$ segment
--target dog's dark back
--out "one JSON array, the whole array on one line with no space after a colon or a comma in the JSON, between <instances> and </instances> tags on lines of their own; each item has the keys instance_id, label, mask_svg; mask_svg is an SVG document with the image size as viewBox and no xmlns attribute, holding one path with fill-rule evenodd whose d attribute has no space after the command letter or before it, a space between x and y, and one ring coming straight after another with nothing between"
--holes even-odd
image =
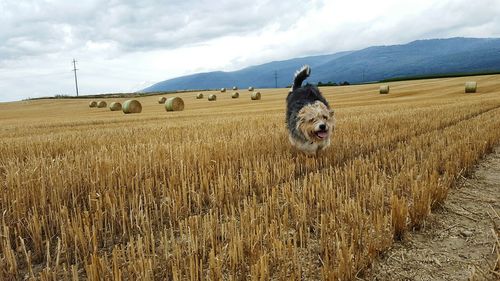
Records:
<instances>
[{"instance_id":1,"label":"dog's dark back","mask_svg":"<svg viewBox=\"0 0 500 281\"><path fill-rule=\"evenodd\" d=\"M312 85L307 84L306 86L302 87L303 81L309 77L311 73L311 68L307 65L305 65L295 73L293 84L291 91L287 97L287 120L289 116L293 111L298 112L303 106L318 101L318 100L322 102L329 108L329 105L325 98L322 96L318 88Z\"/></svg>"},{"instance_id":2,"label":"dog's dark back","mask_svg":"<svg viewBox=\"0 0 500 281\"><path fill-rule=\"evenodd\" d=\"M313 103L319 100L323 103L329 108L329 105L327 101L321 94L319 90L316 86L312 85L307 85L297 89L289 93L287 97L287 106L296 104L300 106L299 111L302 106Z\"/></svg>"}]
</instances>

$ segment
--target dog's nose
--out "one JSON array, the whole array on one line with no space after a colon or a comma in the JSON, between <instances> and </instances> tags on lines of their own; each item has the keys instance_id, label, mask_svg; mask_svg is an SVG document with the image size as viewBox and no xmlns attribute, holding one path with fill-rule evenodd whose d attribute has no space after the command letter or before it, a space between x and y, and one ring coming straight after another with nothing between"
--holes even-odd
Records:
<instances>
[{"instance_id":1,"label":"dog's nose","mask_svg":"<svg viewBox=\"0 0 500 281\"><path fill-rule=\"evenodd\" d=\"M319 127L320 130L325 130L326 129L326 125L325 124L321 124Z\"/></svg>"}]
</instances>

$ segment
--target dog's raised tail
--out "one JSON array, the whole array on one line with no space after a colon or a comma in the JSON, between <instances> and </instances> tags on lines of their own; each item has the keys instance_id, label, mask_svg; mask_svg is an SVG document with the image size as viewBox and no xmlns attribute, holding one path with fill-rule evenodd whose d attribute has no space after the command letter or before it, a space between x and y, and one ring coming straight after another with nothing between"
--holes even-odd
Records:
<instances>
[{"instance_id":1,"label":"dog's raised tail","mask_svg":"<svg viewBox=\"0 0 500 281\"><path fill-rule=\"evenodd\" d=\"M306 65L303 66L303 67L296 71L294 78L294 82L292 87L290 91L293 91L297 89L298 88L300 88L304 80L308 78L310 76L311 70L310 66Z\"/></svg>"}]
</instances>

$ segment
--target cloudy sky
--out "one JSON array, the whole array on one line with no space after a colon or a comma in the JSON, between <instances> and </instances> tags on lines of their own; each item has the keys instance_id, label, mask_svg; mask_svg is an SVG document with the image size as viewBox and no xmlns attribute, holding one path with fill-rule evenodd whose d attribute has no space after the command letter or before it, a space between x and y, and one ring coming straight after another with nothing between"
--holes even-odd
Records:
<instances>
[{"instance_id":1,"label":"cloudy sky","mask_svg":"<svg viewBox=\"0 0 500 281\"><path fill-rule=\"evenodd\" d=\"M80 94L88 94L135 91L160 81L190 73L218 70L228 71L275 60L364 48L369 46L405 43L418 39L457 37L500 37L500 0L377 0L292 0L282 1L260 0L247 1L181 0L81 0L77 1L59 0L0 0L0 102L60 94L75 95L72 59L77 59Z\"/></svg>"}]
</instances>

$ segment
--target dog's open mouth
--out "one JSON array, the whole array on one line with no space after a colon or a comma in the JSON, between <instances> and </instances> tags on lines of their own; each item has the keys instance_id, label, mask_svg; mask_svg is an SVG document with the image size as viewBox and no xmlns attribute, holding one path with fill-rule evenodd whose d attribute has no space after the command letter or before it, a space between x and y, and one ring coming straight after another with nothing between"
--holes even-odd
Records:
<instances>
[{"instance_id":1,"label":"dog's open mouth","mask_svg":"<svg viewBox=\"0 0 500 281\"><path fill-rule=\"evenodd\" d=\"M323 139L327 137L328 137L328 131L326 130L322 130L320 131L316 131L315 134L319 139Z\"/></svg>"}]
</instances>

